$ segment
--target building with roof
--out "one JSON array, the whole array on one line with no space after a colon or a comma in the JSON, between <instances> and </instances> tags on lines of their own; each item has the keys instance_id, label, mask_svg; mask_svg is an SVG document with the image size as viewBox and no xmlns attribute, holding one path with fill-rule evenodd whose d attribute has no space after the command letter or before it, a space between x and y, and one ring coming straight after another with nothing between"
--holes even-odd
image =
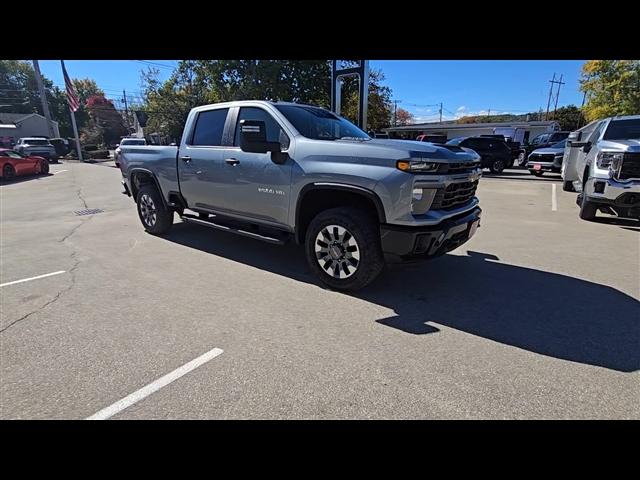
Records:
<instances>
[{"instance_id":1,"label":"building with roof","mask_svg":"<svg viewBox=\"0 0 640 480\"><path fill-rule=\"evenodd\" d=\"M44 136L49 137L49 130L47 125L47 121L45 117L36 113L24 114L26 113L0 113L0 142L6 144L13 140L14 142L23 137ZM58 122L52 121L55 137L60 137Z\"/></svg>"},{"instance_id":2,"label":"building with roof","mask_svg":"<svg viewBox=\"0 0 640 480\"><path fill-rule=\"evenodd\" d=\"M531 139L540 134L560 130L560 124L556 121L524 121L502 122L480 123L460 124L453 121L445 122L413 124L387 128L382 130L392 138L397 138L414 139L418 136L423 134L430 135L446 135L447 140L459 137L464 137L482 135L502 134L509 129L521 131L521 139L526 143Z\"/></svg>"}]
</instances>

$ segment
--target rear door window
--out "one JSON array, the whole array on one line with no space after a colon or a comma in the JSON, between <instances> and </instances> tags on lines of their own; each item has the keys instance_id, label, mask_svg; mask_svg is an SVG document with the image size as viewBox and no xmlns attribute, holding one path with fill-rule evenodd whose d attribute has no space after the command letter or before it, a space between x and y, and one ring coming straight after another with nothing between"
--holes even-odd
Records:
<instances>
[{"instance_id":1,"label":"rear door window","mask_svg":"<svg viewBox=\"0 0 640 480\"><path fill-rule=\"evenodd\" d=\"M227 116L229 109L224 107L223 109L217 109L200 112L197 117L192 139L191 145L196 146L221 146L224 129Z\"/></svg>"}]
</instances>

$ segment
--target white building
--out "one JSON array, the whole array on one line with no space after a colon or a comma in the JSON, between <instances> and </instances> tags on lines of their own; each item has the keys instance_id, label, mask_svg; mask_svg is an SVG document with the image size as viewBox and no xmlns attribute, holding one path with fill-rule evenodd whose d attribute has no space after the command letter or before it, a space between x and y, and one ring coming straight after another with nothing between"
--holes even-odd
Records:
<instances>
[{"instance_id":1,"label":"white building","mask_svg":"<svg viewBox=\"0 0 640 480\"><path fill-rule=\"evenodd\" d=\"M0 113L0 141L6 141L11 138L15 141L20 138L24 137L41 136L50 136L46 118L36 113L27 114L23 113ZM52 121L54 133L54 138L60 137L58 122Z\"/></svg>"},{"instance_id":2,"label":"white building","mask_svg":"<svg viewBox=\"0 0 640 480\"><path fill-rule=\"evenodd\" d=\"M522 136L525 143L541 133L551 132L560 130L560 124L555 121L515 121L513 122L503 122L460 124L453 122L431 123L414 124L383 129L388 134L390 138L403 138L415 140L418 135L426 134L429 135L446 135L447 140L459 137L464 137L482 135L501 134L504 129L517 129L522 131ZM500 130L499 134L496 130Z\"/></svg>"}]
</instances>

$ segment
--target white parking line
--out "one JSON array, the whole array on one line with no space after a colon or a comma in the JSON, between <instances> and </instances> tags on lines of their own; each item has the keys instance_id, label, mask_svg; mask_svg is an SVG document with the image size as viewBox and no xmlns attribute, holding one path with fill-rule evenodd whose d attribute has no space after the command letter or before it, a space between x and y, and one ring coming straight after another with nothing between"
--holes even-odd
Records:
<instances>
[{"instance_id":1,"label":"white parking line","mask_svg":"<svg viewBox=\"0 0 640 480\"><path fill-rule=\"evenodd\" d=\"M557 202L556 185L554 182L552 185L552 208L551 206L552 211L557 211Z\"/></svg>"},{"instance_id":2,"label":"white parking line","mask_svg":"<svg viewBox=\"0 0 640 480\"><path fill-rule=\"evenodd\" d=\"M55 175L63 172L69 171L65 169L66 170L61 170L54 172L52 172L54 176Z\"/></svg>"},{"instance_id":3,"label":"white parking line","mask_svg":"<svg viewBox=\"0 0 640 480\"><path fill-rule=\"evenodd\" d=\"M22 279L14 281L1 284L0 283L0 287L8 286L10 285L17 284L34 280L48 277L64 273L67 271L57 271L51 273L45 274L38 276Z\"/></svg>"},{"instance_id":4,"label":"white parking line","mask_svg":"<svg viewBox=\"0 0 640 480\"><path fill-rule=\"evenodd\" d=\"M89 417L85 420L105 420L109 418L136 403L202 365L223 353L223 349L214 348L213 349L171 372L109 406Z\"/></svg>"}]
</instances>

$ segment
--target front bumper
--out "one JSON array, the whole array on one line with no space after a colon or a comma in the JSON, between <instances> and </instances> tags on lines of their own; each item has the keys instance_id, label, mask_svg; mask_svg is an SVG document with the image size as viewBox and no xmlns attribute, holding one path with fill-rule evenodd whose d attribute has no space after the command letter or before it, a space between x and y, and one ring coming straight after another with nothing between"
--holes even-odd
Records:
<instances>
[{"instance_id":1,"label":"front bumper","mask_svg":"<svg viewBox=\"0 0 640 480\"><path fill-rule=\"evenodd\" d=\"M458 247L468 241L474 233L480 222L481 210L478 206L474 210L446 220L434 226L420 226L416 227L384 224L380 226L382 250L389 261L406 261L426 259L438 256L448 252Z\"/></svg>"},{"instance_id":2,"label":"front bumper","mask_svg":"<svg viewBox=\"0 0 640 480\"><path fill-rule=\"evenodd\" d=\"M542 162L530 161L527 163L527 167L531 172L540 171L558 173L560 173L562 167L561 163L559 164L548 162ZM540 168L535 168L535 165L540 165Z\"/></svg>"},{"instance_id":3,"label":"front bumper","mask_svg":"<svg viewBox=\"0 0 640 480\"><path fill-rule=\"evenodd\" d=\"M591 201L602 204L628 208L636 208L640 207L640 180L620 181L610 178L599 178L590 178L586 183L584 192Z\"/></svg>"}]
</instances>

